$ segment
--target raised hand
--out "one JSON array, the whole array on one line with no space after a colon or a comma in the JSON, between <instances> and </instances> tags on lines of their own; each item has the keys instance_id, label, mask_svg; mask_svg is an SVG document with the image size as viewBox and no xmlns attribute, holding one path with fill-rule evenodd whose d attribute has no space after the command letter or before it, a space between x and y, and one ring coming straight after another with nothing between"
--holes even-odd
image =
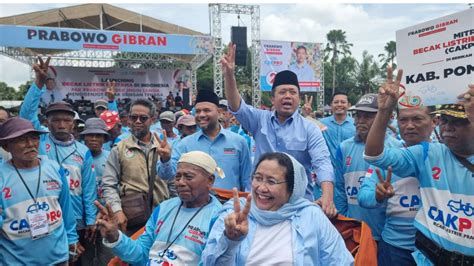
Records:
<instances>
[{"instance_id":1,"label":"raised hand","mask_svg":"<svg viewBox=\"0 0 474 266\"><path fill-rule=\"evenodd\" d=\"M250 211L251 201L251 197L250 193L247 197L245 206L242 212L240 206L240 201L238 195L238 190L234 186L233 190L234 212L230 214L224 219L225 227L225 235L231 240L239 240L242 236L246 236L248 232L248 215Z\"/></svg>"},{"instance_id":2,"label":"raised hand","mask_svg":"<svg viewBox=\"0 0 474 266\"><path fill-rule=\"evenodd\" d=\"M394 190L391 184L392 168L388 167L386 180L384 180L380 170L379 168L376 168L376 172L379 182L376 187L376 199L378 202L382 202L386 199L392 197L394 194Z\"/></svg>"},{"instance_id":3,"label":"raised hand","mask_svg":"<svg viewBox=\"0 0 474 266\"><path fill-rule=\"evenodd\" d=\"M109 101L113 101L115 98L115 90L116 82L114 81L110 82L110 80L107 81L107 86L105 94L109 100Z\"/></svg>"},{"instance_id":4,"label":"raised hand","mask_svg":"<svg viewBox=\"0 0 474 266\"><path fill-rule=\"evenodd\" d=\"M399 94L399 90L401 79L403 75L403 70L399 68L395 81L393 80L392 67L388 65L387 70L387 79L385 83L379 88L378 99L378 106L379 110L387 110L392 111L396 104L398 100Z\"/></svg>"},{"instance_id":5,"label":"raised hand","mask_svg":"<svg viewBox=\"0 0 474 266\"><path fill-rule=\"evenodd\" d=\"M156 133L156 132L153 133L155 138L158 142L159 144L157 150L158 154L160 157L161 162L166 163L164 162L168 162L171 158L171 147L167 141L167 135L165 130L162 130L163 138L163 140L161 140L159 136Z\"/></svg>"},{"instance_id":6,"label":"raised hand","mask_svg":"<svg viewBox=\"0 0 474 266\"><path fill-rule=\"evenodd\" d=\"M234 74L235 66L235 57L236 45L231 42L230 42L228 46L228 49L227 54L224 54L221 59L220 61L222 66L222 68L225 74L233 75Z\"/></svg>"},{"instance_id":7,"label":"raised hand","mask_svg":"<svg viewBox=\"0 0 474 266\"><path fill-rule=\"evenodd\" d=\"M96 224L99 225L99 229L101 236L107 240L108 242L112 243L117 241L119 237L118 223L115 218L114 214L109 204L106 204L106 207L102 206L98 201L93 202L99 210L99 214L97 216L96 220Z\"/></svg>"},{"instance_id":8,"label":"raised hand","mask_svg":"<svg viewBox=\"0 0 474 266\"><path fill-rule=\"evenodd\" d=\"M47 57L46 62L44 62L42 58L39 55L38 58L38 62L37 64L33 64L33 68L35 72L36 79L35 80L37 87L41 89L44 85L48 76L48 74L47 74L50 61L51 57Z\"/></svg>"},{"instance_id":9,"label":"raised hand","mask_svg":"<svg viewBox=\"0 0 474 266\"><path fill-rule=\"evenodd\" d=\"M468 86L469 88L466 92L459 95L458 98L460 100L459 103L460 104L464 105L465 111L470 123L474 123L474 84L470 84Z\"/></svg>"}]
</instances>

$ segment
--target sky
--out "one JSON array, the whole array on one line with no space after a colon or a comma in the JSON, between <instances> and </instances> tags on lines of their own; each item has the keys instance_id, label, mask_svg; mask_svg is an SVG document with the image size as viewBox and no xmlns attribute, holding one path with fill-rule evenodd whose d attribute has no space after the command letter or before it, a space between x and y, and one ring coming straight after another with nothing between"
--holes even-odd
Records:
<instances>
[{"instance_id":1,"label":"sky","mask_svg":"<svg viewBox=\"0 0 474 266\"><path fill-rule=\"evenodd\" d=\"M376 58L383 50L386 43L395 39L395 32L400 29L470 8L467 3L447 4L440 3L430 4L349 4L317 2L313 3L279 4L260 4L260 40L270 40L311 42L326 42L326 34L332 29L340 29L346 32L347 41L353 44L352 55L359 61L365 49ZM113 3L113 5L207 34L210 34L208 4L204 3L194 4L162 4L137 4ZM32 74L29 66L8 57L0 55L0 80L15 88L31 79ZM69 6L75 4L25 4L0 4L0 17L8 16ZM248 40L250 36L250 16L241 15L239 21L236 14L224 14L222 21L222 33L224 44L230 41L230 26L248 26Z\"/></svg>"}]
</instances>

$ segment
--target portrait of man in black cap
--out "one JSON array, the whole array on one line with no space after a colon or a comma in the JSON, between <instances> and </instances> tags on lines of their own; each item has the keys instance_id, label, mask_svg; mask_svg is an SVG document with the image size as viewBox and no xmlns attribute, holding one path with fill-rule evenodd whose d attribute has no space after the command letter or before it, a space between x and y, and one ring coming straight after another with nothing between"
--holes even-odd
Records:
<instances>
[{"instance_id":1,"label":"portrait of man in black cap","mask_svg":"<svg viewBox=\"0 0 474 266\"><path fill-rule=\"evenodd\" d=\"M313 175L317 175L316 184L322 188L322 195L318 200L326 214L330 217L334 216L337 212L333 202L334 174L329 151L320 129L299 114L298 109L300 102L300 89L297 76L294 72L287 70L277 73L271 91L271 101L275 111L261 110L246 104L239 93L234 73L235 69L235 46L230 42L227 54L223 55L221 62L225 76L225 94L227 98L229 110L233 113L242 126L247 129L254 137L256 144L255 162L257 162L262 154L269 152L285 152L293 156L305 167L309 181L306 196L310 200L314 200L313 189Z\"/></svg>"}]
</instances>

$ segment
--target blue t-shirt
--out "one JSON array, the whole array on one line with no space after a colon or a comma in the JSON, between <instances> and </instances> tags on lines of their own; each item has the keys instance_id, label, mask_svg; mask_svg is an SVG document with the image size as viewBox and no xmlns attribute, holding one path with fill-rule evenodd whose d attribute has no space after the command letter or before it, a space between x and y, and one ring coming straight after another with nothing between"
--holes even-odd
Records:
<instances>
[{"instance_id":1,"label":"blue t-shirt","mask_svg":"<svg viewBox=\"0 0 474 266\"><path fill-rule=\"evenodd\" d=\"M474 176L455 156L445 144L424 142L404 149L384 149L383 153L375 157L364 157L368 162L378 167L385 169L391 166L396 175L404 177L417 177L420 183L421 207L415 218L414 224L417 229L430 239L446 250L458 252L470 256L474 256ZM471 161L472 157L466 160Z\"/></svg>"},{"instance_id":2,"label":"blue t-shirt","mask_svg":"<svg viewBox=\"0 0 474 266\"><path fill-rule=\"evenodd\" d=\"M174 177L177 169L177 163L182 154L192 151L201 151L207 153L216 161L217 165L224 171L225 177L216 177L214 184L215 187L226 189L231 189L235 187L242 191L250 191L250 185L251 165L249 149L245 140L242 136L222 128L219 133L212 141L203 131L199 131L191 135L186 137L180 141L173 147L172 156L169 162L163 163L159 162L157 165L157 172L160 177L166 180Z\"/></svg>"},{"instance_id":3,"label":"blue t-shirt","mask_svg":"<svg viewBox=\"0 0 474 266\"><path fill-rule=\"evenodd\" d=\"M106 162L110 153L110 151L102 150L101 154L97 156L93 157L93 162L92 167L93 167L96 174L96 178L97 194L98 199L102 199L103 195L102 184L102 178Z\"/></svg>"},{"instance_id":4,"label":"blue t-shirt","mask_svg":"<svg viewBox=\"0 0 474 266\"><path fill-rule=\"evenodd\" d=\"M73 212L71 205L68 184L63 172L57 163L42 156L41 161L41 176L37 195L36 188L38 184L39 167L28 169L18 169L24 181L35 198L37 202L36 206L47 213L49 225L49 234L36 240L32 239L29 225L26 214L35 208L35 203L15 169L8 161L0 165L0 207L3 211L0 217L0 265L51 265L69 260L68 245L78 242Z\"/></svg>"},{"instance_id":5,"label":"blue t-shirt","mask_svg":"<svg viewBox=\"0 0 474 266\"><path fill-rule=\"evenodd\" d=\"M409 250L414 250L414 247L416 230L413 223L415 216L421 205L421 198L419 188L419 183L417 177L400 177L396 175L392 175L391 180L394 191L394 195L386 200L382 203L377 202L375 197L376 193L376 186L379 181L374 166L371 166L367 172L372 175L365 178L358 194L358 201L361 206L367 208L374 208L382 206L386 207L385 216L386 214L385 223L381 235L383 240L393 246ZM384 176L386 171L381 171Z\"/></svg>"},{"instance_id":6,"label":"blue t-shirt","mask_svg":"<svg viewBox=\"0 0 474 266\"><path fill-rule=\"evenodd\" d=\"M197 265L200 259L216 216L223 205L212 195L210 202L202 208L187 208L180 206L182 203L181 199L177 197L160 203L154 210L147 222L145 231L135 242L121 233L121 234L113 249L114 253L118 255L121 259L131 264L144 265L165 265L167 260L170 264L167 265ZM160 255L168 246L173 240L174 242L163 255L161 258Z\"/></svg>"},{"instance_id":7,"label":"blue t-shirt","mask_svg":"<svg viewBox=\"0 0 474 266\"><path fill-rule=\"evenodd\" d=\"M357 140L355 136L341 143L336 155L336 168L335 205L339 212L345 216L366 222L372 230L372 234L375 240L379 240L385 220L385 209L381 207L371 209L367 209L360 206L358 200L358 194L362 183L367 176L371 176L366 172L369 168L369 164L364 161L363 154L365 147L365 143ZM385 140L385 145L391 147L399 147L400 143L394 138L387 136Z\"/></svg>"},{"instance_id":8,"label":"blue t-shirt","mask_svg":"<svg viewBox=\"0 0 474 266\"><path fill-rule=\"evenodd\" d=\"M68 181L74 214L77 221L77 230L82 229L86 225L91 225L95 224L96 212L97 210L93 202L97 199L96 182L95 173L92 168L92 157L90 152L86 146L75 140L65 143L55 140L51 134L42 134L40 140L40 154L46 154L50 160L54 160L63 168ZM45 90L45 86L40 90L34 82L29 89L20 110L20 117L28 120L32 122L36 129L40 130L42 127L38 119L37 112L40 99Z\"/></svg>"},{"instance_id":9,"label":"blue t-shirt","mask_svg":"<svg viewBox=\"0 0 474 266\"><path fill-rule=\"evenodd\" d=\"M334 164L336 160L336 153L339 146L343 141L350 138L355 136L356 131L353 118L347 115L346 118L340 125L335 119L333 114L332 116L326 117L320 120L323 124L327 126L327 130L322 132L325 139L331 155L331 160Z\"/></svg>"}]
</instances>

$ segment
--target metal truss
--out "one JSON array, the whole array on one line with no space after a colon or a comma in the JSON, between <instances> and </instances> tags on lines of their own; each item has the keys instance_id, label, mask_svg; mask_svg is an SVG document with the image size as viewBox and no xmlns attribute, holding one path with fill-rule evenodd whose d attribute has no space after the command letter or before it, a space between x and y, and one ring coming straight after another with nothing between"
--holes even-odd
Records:
<instances>
[{"instance_id":1,"label":"metal truss","mask_svg":"<svg viewBox=\"0 0 474 266\"><path fill-rule=\"evenodd\" d=\"M260 74L260 11L258 5L225 4L209 4L211 35L214 39L213 67L214 73L214 90L218 96L223 97L223 75L220 63L220 57L221 59L223 49L222 44L222 32L221 25L222 27L221 19L223 13L251 15L251 39L252 43L251 48L252 90L252 105L256 107L260 107L261 97L260 82L259 78Z\"/></svg>"},{"instance_id":2,"label":"metal truss","mask_svg":"<svg viewBox=\"0 0 474 266\"><path fill-rule=\"evenodd\" d=\"M122 68L149 69L186 69L191 71L191 76L192 92L194 96L197 91L197 69L202 66L205 62L211 58L212 54L197 55L188 63L179 60L171 56L167 56L159 54L149 53L140 53L124 52L105 50L86 50L66 51L62 52L57 50L48 50L43 53L48 54L52 52L51 57L51 65L60 66L98 68L113 68L111 67ZM38 53L26 48L0 47L0 54L24 63L31 66L36 62Z\"/></svg>"},{"instance_id":3,"label":"metal truss","mask_svg":"<svg viewBox=\"0 0 474 266\"><path fill-rule=\"evenodd\" d=\"M320 90L317 94L317 109L322 110L324 113L325 99L324 101L325 96L324 83L324 65L323 58L325 57L324 53L324 49L322 49L322 45L320 50L321 52L321 69L320 86Z\"/></svg>"}]
</instances>

